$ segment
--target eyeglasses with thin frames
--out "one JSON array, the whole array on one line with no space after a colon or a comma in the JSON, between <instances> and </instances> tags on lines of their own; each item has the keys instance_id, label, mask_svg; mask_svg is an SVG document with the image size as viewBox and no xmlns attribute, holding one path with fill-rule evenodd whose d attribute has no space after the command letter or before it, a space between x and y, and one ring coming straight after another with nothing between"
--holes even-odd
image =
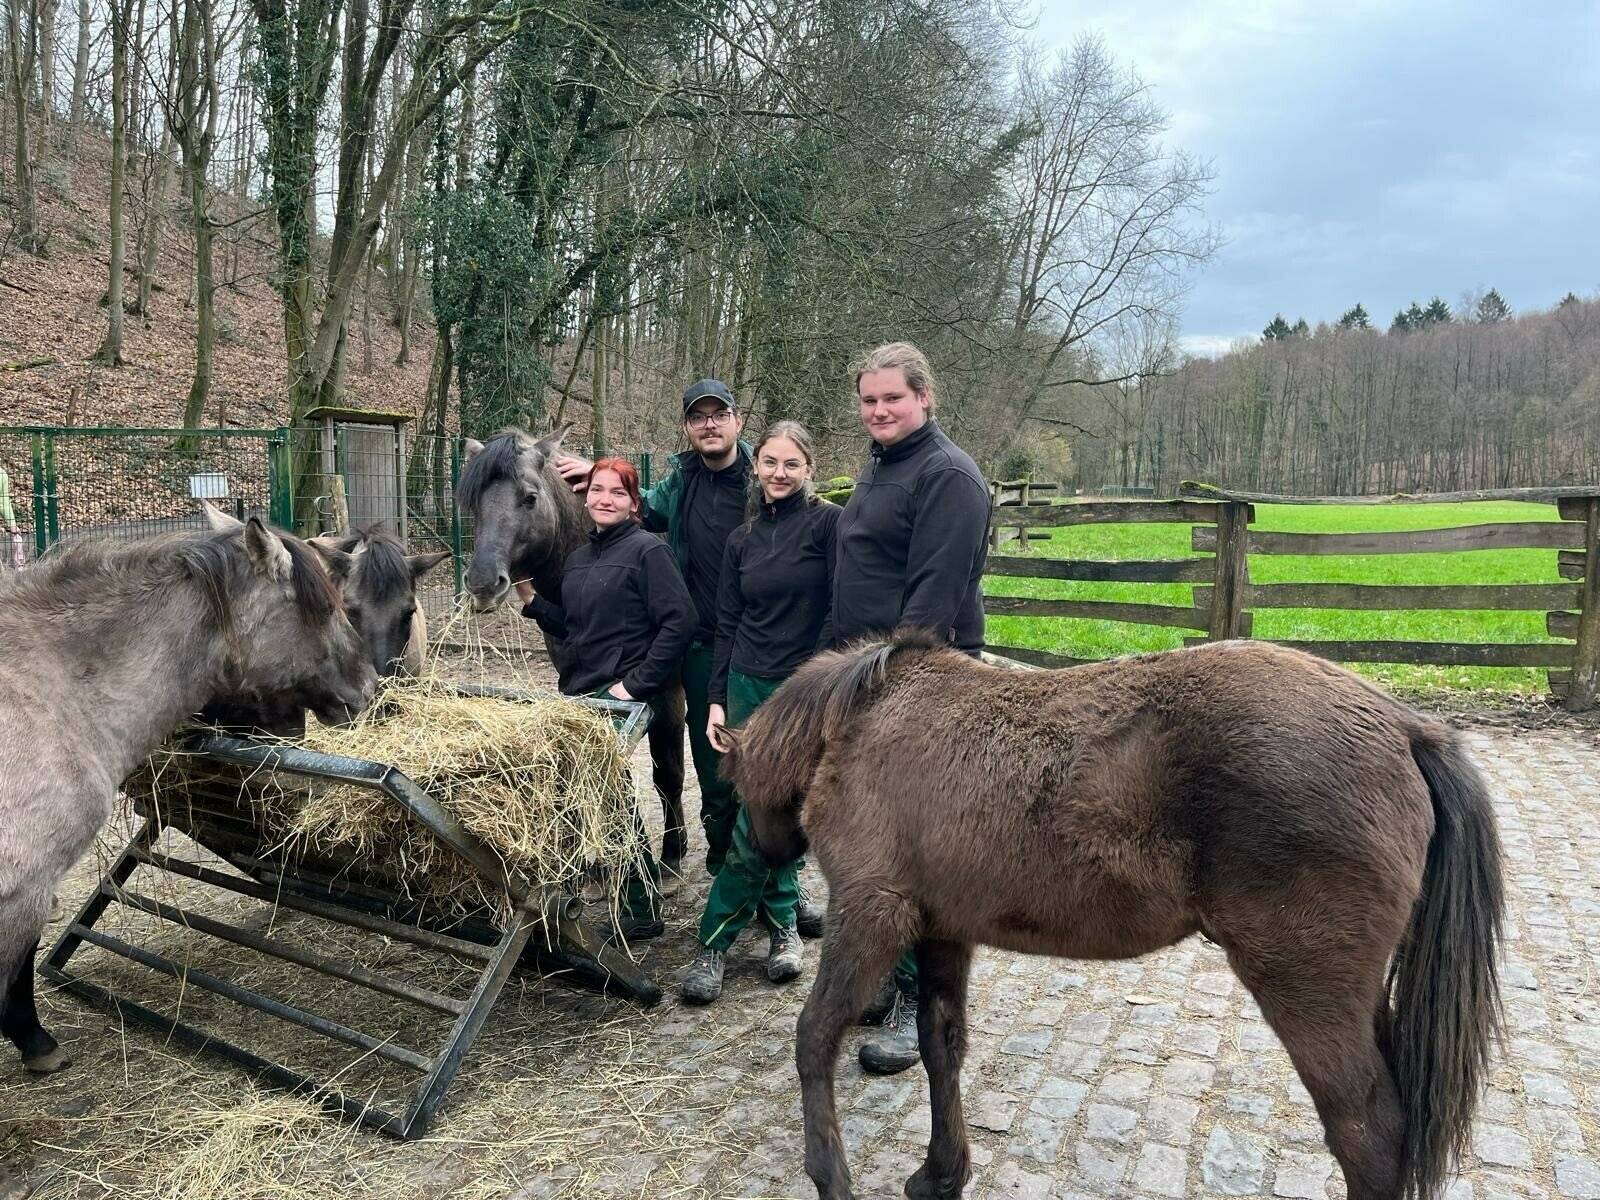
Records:
<instances>
[{"instance_id":1,"label":"eyeglasses with thin frames","mask_svg":"<svg viewBox=\"0 0 1600 1200\"><path fill-rule=\"evenodd\" d=\"M731 422L735 416L732 409L722 408L708 412L694 412L685 417L685 422L688 427L695 429L703 429L711 425L722 426Z\"/></svg>"}]
</instances>

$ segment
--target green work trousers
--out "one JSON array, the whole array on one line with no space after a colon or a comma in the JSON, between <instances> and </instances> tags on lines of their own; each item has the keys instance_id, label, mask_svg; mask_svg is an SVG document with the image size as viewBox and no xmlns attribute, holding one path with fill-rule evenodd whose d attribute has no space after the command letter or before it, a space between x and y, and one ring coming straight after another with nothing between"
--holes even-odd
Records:
<instances>
[{"instance_id":1,"label":"green work trousers","mask_svg":"<svg viewBox=\"0 0 1600 1200\"><path fill-rule=\"evenodd\" d=\"M650 919L660 915L660 869L634 793L631 797L634 833L641 855L641 868L630 873L624 884L620 905L620 916L624 919ZM607 686L590 693L593 698L613 699ZM660 701L648 700L653 715L658 714ZM630 789L632 785L631 771L628 776Z\"/></svg>"},{"instance_id":2,"label":"green work trousers","mask_svg":"<svg viewBox=\"0 0 1600 1200\"><path fill-rule=\"evenodd\" d=\"M721 754L712 747L706 732L709 716L709 689L712 670L713 646L707 642L696 642L690 648L683 663L682 674L686 698L688 733L692 757L701 793L700 817L707 843L706 870L714 875L719 872L731 846L739 805L733 787L720 773Z\"/></svg>"},{"instance_id":3,"label":"green work trousers","mask_svg":"<svg viewBox=\"0 0 1600 1200\"><path fill-rule=\"evenodd\" d=\"M770 931L794 925L799 897L798 861L770 869L754 843L748 811L738 803L730 848L714 880L697 934L702 945L725 952L758 913ZM780 679L760 679L729 671L727 715L729 726L740 726L784 682Z\"/></svg>"}]
</instances>

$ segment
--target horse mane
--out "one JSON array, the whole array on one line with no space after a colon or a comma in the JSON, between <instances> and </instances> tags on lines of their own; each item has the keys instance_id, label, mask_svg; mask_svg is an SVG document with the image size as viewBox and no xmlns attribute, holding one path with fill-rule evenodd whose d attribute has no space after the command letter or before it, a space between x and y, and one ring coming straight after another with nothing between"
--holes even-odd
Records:
<instances>
[{"instance_id":1,"label":"horse mane","mask_svg":"<svg viewBox=\"0 0 1600 1200\"><path fill-rule=\"evenodd\" d=\"M519 429L507 428L497 433L485 442L482 450L464 465L457 487L458 504L467 509L476 511L486 489L495 482L516 479L520 471L520 459L523 451L533 444L531 439Z\"/></svg>"},{"instance_id":2,"label":"horse mane","mask_svg":"<svg viewBox=\"0 0 1600 1200\"><path fill-rule=\"evenodd\" d=\"M793 805L806 789L829 740L840 737L858 711L878 692L898 658L910 654L956 654L944 639L925 629L901 628L887 639L859 641L841 650L819 654L800 667L734 736L735 747L724 766L735 785L743 802L755 809L779 810Z\"/></svg>"},{"instance_id":3,"label":"horse mane","mask_svg":"<svg viewBox=\"0 0 1600 1200\"><path fill-rule=\"evenodd\" d=\"M241 529L218 533L183 532L162 534L127 542L99 539L62 546L19 575L5 597L8 605L42 614L106 588L107 583L140 581L152 590L164 591L191 583L198 588L218 629L229 631L235 626L231 596L234 585L249 570ZM315 552L297 537L279 534L292 562L291 581L298 610L312 623L321 623L342 607L342 600Z\"/></svg>"},{"instance_id":4,"label":"horse mane","mask_svg":"<svg viewBox=\"0 0 1600 1200\"><path fill-rule=\"evenodd\" d=\"M358 531L357 545L363 550L357 570L363 594L378 597L385 597L401 593L410 594L414 588L414 577L407 559L405 546L383 523L377 523Z\"/></svg>"}]
</instances>

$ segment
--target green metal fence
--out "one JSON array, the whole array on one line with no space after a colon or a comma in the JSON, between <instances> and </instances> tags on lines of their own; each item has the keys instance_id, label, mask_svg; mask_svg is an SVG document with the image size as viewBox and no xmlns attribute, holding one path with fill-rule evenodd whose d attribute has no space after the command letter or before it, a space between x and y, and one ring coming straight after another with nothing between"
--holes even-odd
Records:
<instances>
[{"instance_id":1,"label":"green metal fence","mask_svg":"<svg viewBox=\"0 0 1600 1200\"><path fill-rule=\"evenodd\" d=\"M131 538L203 526L198 500L205 498L241 518L255 515L305 536L383 520L416 552L448 550L452 562L430 574L419 594L430 622L444 621L454 610L473 548L472 522L454 500L463 462L462 438L414 435L401 424L382 425L352 418L292 428L192 430L94 427L0 426L0 469L5 470L26 559L35 559L56 545L87 537ZM658 476L654 454L618 452L637 464L646 487ZM0 546L0 571L9 563L8 547Z\"/></svg>"}]
</instances>

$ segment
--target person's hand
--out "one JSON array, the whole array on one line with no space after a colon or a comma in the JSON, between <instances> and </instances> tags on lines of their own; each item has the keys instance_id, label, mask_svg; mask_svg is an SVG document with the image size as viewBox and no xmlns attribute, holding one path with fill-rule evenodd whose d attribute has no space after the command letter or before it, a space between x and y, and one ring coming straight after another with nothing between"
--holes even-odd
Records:
<instances>
[{"instance_id":1,"label":"person's hand","mask_svg":"<svg viewBox=\"0 0 1600 1200\"><path fill-rule=\"evenodd\" d=\"M523 604L531 602L535 597L536 593L530 582L526 580L518 580L513 584L517 595Z\"/></svg>"},{"instance_id":2,"label":"person's hand","mask_svg":"<svg viewBox=\"0 0 1600 1200\"><path fill-rule=\"evenodd\" d=\"M720 753L728 753L732 748L732 743L726 736L726 717L724 705L712 703L709 707L708 712L707 737L712 746Z\"/></svg>"},{"instance_id":3,"label":"person's hand","mask_svg":"<svg viewBox=\"0 0 1600 1200\"><path fill-rule=\"evenodd\" d=\"M618 681L611 686L608 690L608 695L615 699L623 701L632 701L635 699L628 691L622 682Z\"/></svg>"},{"instance_id":4,"label":"person's hand","mask_svg":"<svg viewBox=\"0 0 1600 1200\"><path fill-rule=\"evenodd\" d=\"M583 493L587 488L592 467L590 460L574 455L558 454L553 463L559 475L577 492Z\"/></svg>"}]
</instances>

